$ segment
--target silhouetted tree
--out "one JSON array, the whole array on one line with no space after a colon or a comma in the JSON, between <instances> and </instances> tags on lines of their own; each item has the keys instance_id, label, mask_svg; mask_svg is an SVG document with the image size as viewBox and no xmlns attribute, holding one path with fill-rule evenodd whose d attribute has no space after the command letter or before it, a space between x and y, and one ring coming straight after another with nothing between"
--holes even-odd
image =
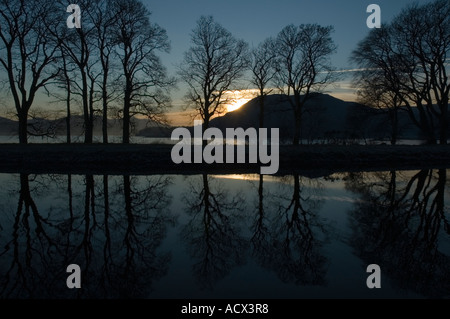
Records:
<instances>
[{"instance_id":1,"label":"silhouetted tree","mask_svg":"<svg viewBox=\"0 0 450 319\"><path fill-rule=\"evenodd\" d=\"M266 91L268 84L274 79L276 72L275 62L276 54L276 43L273 38L268 38L251 51L251 56L252 60L251 64L252 78L252 84L254 84L258 90L260 111L259 120L259 126L264 128L264 115L265 97L273 90Z\"/></svg>"},{"instance_id":2,"label":"silhouetted tree","mask_svg":"<svg viewBox=\"0 0 450 319\"><path fill-rule=\"evenodd\" d=\"M175 81L167 76L166 70L157 54L159 52L169 52L170 46L166 31L158 25L150 22L150 13L140 0L114 0L113 7L117 25L114 29L113 39L117 44L116 53L124 72L120 77L123 82L123 143L130 143L130 121L133 116L140 114L154 120L161 121L164 108L168 106L170 100L167 93Z\"/></svg>"},{"instance_id":3,"label":"silhouetted tree","mask_svg":"<svg viewBox=\"0 0 450 319\"><path fill-rule=\"evenodd\" d=\"M38 93L48 85L58 74L59 69L55 67L59 54L56 43L46 32L44 25L45 21L50 17L51 12L56 10L53 1L22 0L16 1L0 0L0 67L6 72L7 80L13 99L19 122L19 143L26 144L28 140L28 121L30 108L33 104Z\"/></svg>"},{"instance_id":4,"label":"silhouetted tree","mask_svg":"<svg viewBox=\"0 0 450 319\"><path fill-rule=\"evenodd\" d=\"M97 41L96 45L100 58L100 66L102 75L99 85L101 91L102 111L102 129L103 143L108 143L108 113L110 100L112 99L112 94L110 88L110 78L114 49L116 46L113 36L113 31L117 24L117 17L114 6L111 6L111 1L105 0L99 0L95 9L86 13L90 15L94 25Z\"/></svg>"},{"instance_id":5,"label":"silhouetted tree","mask_svg":"<svg viewBox=\"0 0 450 319\"><path fill-rule=\"evenodd\" d=\"M399 131L399 111L402 104L402 93L400 87L401 85L399 81L404 81L396 75L395 57L392 57L388 60L390 64L384 68L377 68L367 69L356 73L355 80L359 102L370 107L383 111L388 117L391 128L391 144L396 144ZM383 30L372 34L373 36L382 37L389 36L386 27ZM390 52L383 51L388 48L383 47L383 41L380 41L381 47L378 48L380 56L390 55ZM371 48L364 48L368 50L377 50L370 44Z\"/></svg>"},{"instance_id":6,"label":"silhouetted tree","mask_svg":"<svg viewBox=\"0 0 450 319\"><path fill-rule=\"evenodd\" d=\"M47 32L58 39L59 45L65 56L65 65L72 64L76 67L68 74L72 80L70 88L72 89L71 95L80 97L84 122L84 143L93 143L94 127L94 114L95 112L94 103L97 99L95 95L96 82L100 74L96 67L98 61L96 51L97 36L94 22L91 18L94 16L85 13L97 11L100 0L91 1L85 0L81 0L77 2L81 9L82 19L81 28L77 28L69 29L66 24L66 19L63 19L64 15L59 14L69 5L69 2L64 0L58 0L58 11L51 20L46 21Z\"/></svg>"},{"instance_id":7,"label":"silhouetted tree","mask_svg":"<svg viewBox=\"0 0 450 319\"><path fill-rule=\"evenodd\" d=\"M301 132L302 118L305 103L312 97L312 93L318 92L333 81L334 76L329 59L331 55L337 49L331 37L333 26L322 27L316 24L303 24L298 27L294 25L288 25L278 34L276 43L277 51L276 67L278 72L276 74L276 80L278 87L282 93L287 95L294 112L295 127L293 141L293 145L299 145L301 138Z\"/></svg>"},{"instance_id":8,"label":"silhouetted tree","mask_svg":"<svg viewBox=\"0 0 450 319\"><path fill-rule=\"evenodd\" d=\"M191 35L191 42L193 46L185 53L183 62L179 68L179 74L189 87L187 98L193 107L203 120L203 131L209 127L209 123L213 116L221 114L225 111L225 105L229 102L225 93L230 90L235 83L243 76L249 64L248 46L244 41L234 38L232 34L210 16L208 17L202 16L197 22L197 24Z\"/></svg>"},{"instance_id":9,"label":"silhouetted tree","mask_svg":"<svg viewBox=\"0 0 450 319\"><path fill-rule=\"evenodd\" d=\"M420 128L429 143L436 143L436 129L438 128L439 140L441 144L447 144L449 123L448 108L450 85L447 74L448 70L448 54L450 50L450 3L446 0L439 0L423 5L414 4L404 9L399 15L395 17L392 23L381 28L372 30L366 38L358 44L357 48L352 55L352 59L358 66L364 70L358 77L369 82L375 77L379 79L384 77L386 80L377 83L382 85L385 92L395 93L396 98L400 98L402 104L408 112L413 123Z\"/></svg>"},{"instance_id":10,"label":"silhouetted tree","mask_svg":"<svg viewBox=\"0 0 450 319\"><path fill-rule=\"evenodd\" d=\"M62 72L58 78L61 83L59 87L64 89L65 97L61 97L57 94L52 94L60 100L64 100L66 105L66 143L70 145L72 137L71 128L72 123L71 121L72 113L71 109L72 99L72 82L70 74L74 71L70 67L69 61L67 59L61 46L61 57L62 55L61 64Z\"/></svg>"}]
</instances>

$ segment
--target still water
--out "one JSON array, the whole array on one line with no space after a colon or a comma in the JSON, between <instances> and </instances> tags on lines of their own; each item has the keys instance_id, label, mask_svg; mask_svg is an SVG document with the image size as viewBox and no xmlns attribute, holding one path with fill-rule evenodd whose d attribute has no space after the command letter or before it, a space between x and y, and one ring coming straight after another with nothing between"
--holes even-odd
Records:
<instances>
[{"instance_id":1,"label":"still water","mask_svg":"<svg viewBox=\"0 0 450 319\"><path fill-rule=\"evenodd\" d=\"M338 173L328 176L289 176L279 177L254 175L100 176L0 174L0 298L138 298L142 299L241 298L271 299L342 298L450 298L450 224L449 207L450 189L447 170L426 170L417 171ZM81 289L67 289L66 281L70 274L65 271L70 263L81 266ZM378 264L381 269L381 289L369 289L366 284L369 264Z\"/></svg>"}]
</instances>

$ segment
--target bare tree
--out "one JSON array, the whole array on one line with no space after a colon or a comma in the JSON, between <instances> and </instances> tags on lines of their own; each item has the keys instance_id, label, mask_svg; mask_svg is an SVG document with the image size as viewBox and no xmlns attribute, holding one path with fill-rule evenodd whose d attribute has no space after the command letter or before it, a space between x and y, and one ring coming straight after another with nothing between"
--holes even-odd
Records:
<instances>
[{"instance_id":1,"label":"bare tree","mask_svg":"<svg viewBox=\"0 0 450 319\"><path fill-rule=\"evenodd\" d=\"M50 36L45 33L44 23L55 4L51 1L24 0L16 1L0 0L0 66L6 71L7 79L13 99L19 122L19 142L25 145L28 141L28 125L29 111L38 93L58 75L58 69L53 67L58 58L57 46Z\"/></svg>"},{"instance_id":2,"label":"bare tree","mask_svg":"<svg viewBox=\"0 0 450 319\"><path fill-rule=\"evenodd\" d=\"M399 127L399 113L401 105L401 98L399 94L393 91L387 90L381 83L373 81L367 81L359 84L363 86L357 91L358 98L360 103L382 111L381 115L386 116L391 128L390 138L392 146L397 143L400 128ZM383 125L387 122L383 119Z\"/></svg>"},{"instance_id":3,"label":"bare tree","mask_svg":"<svg viewBox=\"0 0 450 319\"><path fill-rule=\"evenodd\" d=\"M255 48L253 49L251 54L252 60L251 66L252 76L252 84L255 85L258 90L260 110L259 123L259 127L264 127L264 115L265 97L273 90L266 91L268 85L274 78L276 74L276 68L275 64L276 54L276 43L273 38L268 38L261 43Z\"/></svg>"},{"instance_id":4,"label":"bare tree","mask_svg":"<svg viewBox=\"0 0 450 319\"><path fill-rule=\"evenodd\" d=\"M85 0L81 0L76 3L81 7L82 18L81 28L68 29L64 19L59 19L56 23L52 20L47 21L47 32L58 39L64 55L66 56L67 62L76 66L76 71L71 72L70 76L77 79L71 82L71 86L72 90L71 95L78 96L81 100L82 109L84 121L84 128L85 132L84 143L93 143L94 115L94 95L95 93L94 84L100 73L92 73L96 70L95 65L99 62L96 58L96 31L91 15L85 13L96 11L96 7L100 0L91 1ZM65 0L58 0L58 12L62 12L61 8L65 8L71 3Z\"/></svg>"},{"instance_id":5,"label":"bare tree","mask_svg":"<svg viewBox=\"0 0 450 319\"><path fill-rule=\"evenodd\" d=\"M448 132L448 107L450 88L450 82L447 75L448 62L447 57L450 52L450 3L446 0L439 0L420 6L415 4L405 9L398 17L394 19L393 26L394 45L401 59L401 66L410 81L402 82L405 92L415 101L418 107L422 106L429 115L431 128L434 129L434 122L438 122L439 130L439 139L441 144L447 144ZM409 114L414 115L409 104Z\"/></svg>"},{"instance_id":6,"label":"bare tree","mask_svg":"<svg viewBox=\"0 0 450 319\"><path fill-rule=\"evenodd\" d=\"M390 26L383 26L382 28L371 31L364 41L360 42L357 49L352 54L350 60L362 67L360 71L354 73L354 81L355 85L358 89L357 93L361 103L380 110L386 111L389 116L392 130L391 133L391 143L395 144L397 140L398 130L398 113L399 109L403 103L405 92L402 90L401 83L408 80L398 69L398 55L393 52L390 45L391 41L391 30Z\"/></svg>"},{"instance_id":7,"label":"bare tree","mask_svg":"<svg viewBox=\"0 0 450 319\"><path fill-rule=\"evenodd\" d=\"M244 41L236 39L232 34L221 25L214 20L212 16L202 16L197 22L196 26L192 32L191 39L192 46L189 50L185 52L183 62L179 68L179 74L189 87L187 98L193 107L201 117L203 121L203 130L208 129L210 120L215 116L222 114L225 110L225 105L229 102L225 93L233 88L232 87L244 74L249 64L248 46Z\"/></svg>"},{"instance_id":8,"label":"bare tree","mask_svg":"<svg viewBox=\"0 0 450 319\"><path fill-rule=\"evenodd\" d=\"M158 25L150 22L150 13L141 1L116 0L114 4L117 26L114 32L114 37L117 44L116 52L124 72L121 76L124 85L123 94L123 143L130 143L130 121L133 116L141 114L152 120L161 121L163 117L163 110L169 106L170 100L167 92L174 84L174 79L168 77L166 70L157 54L159 52L169 52L170 46L166 31Z\"/></svg>"},{"instance_id":9,"label":"bare tree","mask_svg":"<svg viewBox=\"0 0 450 319\"><path fill-rule=\"evenodd\" d=\"M95 9L95 10L88 12L93 22L96 34L97 42L96 44L100 59L101 79L100 83L98 84L101 92L102 110L102 127L103 143L108 143L108 116L109 104L113 97L109 89L111 69L113 62L113 52L116 45L113 34L117 21L117 17L115 14L114 8L110 7L110 1L104 0L99 0Z\"/></svg>"},{"instance_id":10,"label":"bare tree","mask_svg":"<svg viewBox=\"0 0 450 319\"><path fill-rule=\"evenodd\" d=\"M448 68L448 54L450 50L450 3L445 0L438 0L421 6L415 4L406 8L394 19L392 23L372 32L361 42L351 56L359 67L370 70L361 76L368 79L375 74L386 77L384 90L391 92L396 92L412 121L423 133L428 142L435 144L437 129L441 144L447 144L449 119L448 108L450 85L447 74Z\"/></svg>"},{"instance_id":11,"label":"bare tree","mask_svg":"<svg viewBox=\"0 0 450 319\"><path fill-rule=\"evenodd\" d=\"M291 25L286 26L278 35L277 40L278 55L277 62L277 67L278 71L276 77L278 87L282 93L287 95L290 103L294 111L295 125L293 144L299 145L301 137L301 125L304 108L305 103L312 97L312 93L320 92L324 87L332 82L334 78L329 58L335 52L336 48L331 36L334 27L330 26L323 27L316 24L303 24L299 26Z\"/></svg>"},{"instance_id":12,"label":"bare tree","mask_svg":"<svg viewBox=\"0 0 450 319\"><path fill-rule=\"evenodd\" d=\"M60 87L64 88L65 93L66 113L66 140L67 144L70 144L72 139L71 134L71 109L72 95L71 97L72 86L70 74L74 69L69 69L69 63L61 47L62 65L62 73L60 76L61 85Z\"/></svg>"}]
</instances>

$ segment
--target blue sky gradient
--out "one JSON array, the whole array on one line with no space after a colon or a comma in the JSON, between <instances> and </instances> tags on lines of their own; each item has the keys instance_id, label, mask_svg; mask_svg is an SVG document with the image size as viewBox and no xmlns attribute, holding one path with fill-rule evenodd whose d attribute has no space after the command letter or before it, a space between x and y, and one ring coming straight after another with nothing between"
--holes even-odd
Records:
<instances>
[{"instance_id":1,"label":"blue sky gradient","mask_svg":"<svg viewBox=\"0 0 450 319\"><path fill-rule=\"evenodd\" d=\"M365 11L370 4L378 4L381 8L381 15L382 23L389 22L405 8L415 2L410 0L375 0L371 1L351 0L313 0L231 0L227 1L215 0L144 0L145 4L152 13L151 19L167 31L172 46L170 54L161 54L164 63L171 75L176 75L176 65L182 62L183 54L190 46L190 35L200 15L211 15L237 38L245 40L252 48L269 36L275 36L287 25L291 23L297 25L309 23L317 23L321 25L332 25L334 29L333 38L338 48L336 53L332 57L332 65L338 69L348 69L352 67L349 61L349 56L356 46L369 32L366 21L370 14ZM181 81L172 96L175 107L182 104L181 99L187 90ZM349 82L344 80L334 93L342 93L340 97L350 99L352 94L349 89ZM430 2L429 0L420 0L416 2L422 4Z\"/></svg>"},{"instance_id":2,"label":"blue sky gradient","mask_svg":"<svg viewBox=\"0 0 450 319\"><path fill-rule=\"evenodd\" d=\"M375 3L381 7L382 15L382 22L388 22L404 8L415 2L408 0L375 0L371 1L351 0L313 0L231 0L227 1L215 0L173 0L155 1L145 0L144 2L152 13L152 20L167 30L172 46L171 54L163 56L168 69L182 60L183 54L190 46L190 34L198 18L202 15L211 15L235 36L248 42L250 46L256 45L269 36L276 36L287 24L317 23L323 25L332 25L335 29L333 38L338 46L338 51L333 57L333 63L335 67L344 69L350 67L348 57L359 41L363 39L369 30L366 24L366 20L369 15L366 11L368 5ZM431 2L428 0L417 1L421 4Z\"/></svg>"}]
</instances>

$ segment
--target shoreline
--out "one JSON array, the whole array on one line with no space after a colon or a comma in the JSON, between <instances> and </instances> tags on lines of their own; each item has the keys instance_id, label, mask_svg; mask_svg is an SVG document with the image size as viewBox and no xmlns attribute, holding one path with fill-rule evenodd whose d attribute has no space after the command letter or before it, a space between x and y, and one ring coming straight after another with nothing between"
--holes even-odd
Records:
<instances>
[{"instance_id":1,"label":"shoreline","mask_svg":"<svg viewBox=\"0 0 450 319\"><path fill-rule=\"evenodd\" d=\"M161 144L29 144L25 145L15 144L0 144L0 173L59 174L116 175L165 175L230 174L259 174L261 166L266 164L173 164L171 157L171 152L173 145ZM356 171L379 171L402 170L431 169L445 169L450 168L450 145L301 145L297 146L279 146L279 169L277 175L305 174L312 175L328 175L335 172Z\"/></svg>"}]
</instances>

